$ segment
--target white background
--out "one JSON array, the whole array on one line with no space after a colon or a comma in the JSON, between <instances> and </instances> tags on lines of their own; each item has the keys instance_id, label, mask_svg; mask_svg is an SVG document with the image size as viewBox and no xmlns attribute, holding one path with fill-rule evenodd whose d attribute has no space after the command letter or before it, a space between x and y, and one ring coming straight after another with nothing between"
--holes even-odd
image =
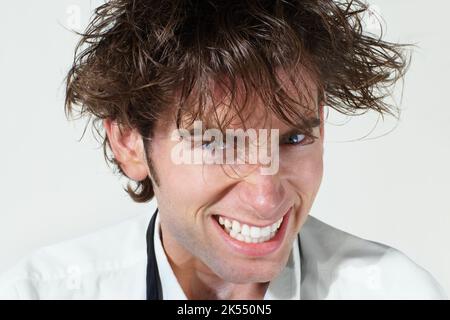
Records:
<instances>
[{"instance_id":1,"label":"white background","mask_svg":"<svg viewBox=\"0 0 450 320\"><path fill-rule=\"evenodd\" d=\"M396 247L432 273L450 295L450 206L449 202L450 180L450 107L448 102L450 61L449 27L448 16L450 3L446 1L379 0L371 2L387 23L387 40L416 43L411 68L405 80L401 105L403 109L401 121L391 133L376 139L397 125L392 119L378 125L368 139L361 139L375 124L376 116L349 119L332 112L326 124L325 177L311 214L332 225L356 235ZM155 204L134 204L121 189L121 182L104 163L101 150L88 132L84 140L78 142L84 125L67 122L63 111L64 88L63 79L70 65L77 37L65 28L73 28L81 31L88 21L92 10L99 2L58 0L54 1L18 1L3 3L0 13L0 140L1 144L0 169L0 271L12 265L21 257L42 246L74 237L154 208ZM401 83L394 97L400 104Z\"/></svg>"}]
</instances>

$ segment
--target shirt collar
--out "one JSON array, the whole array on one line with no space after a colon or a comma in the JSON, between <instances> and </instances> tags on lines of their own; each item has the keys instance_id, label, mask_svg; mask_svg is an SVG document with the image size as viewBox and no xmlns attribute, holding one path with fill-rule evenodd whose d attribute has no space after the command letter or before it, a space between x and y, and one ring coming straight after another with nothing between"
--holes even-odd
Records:
<instances>
[{"instance_id":1,"label":"shirt collar","mask_svg":"<svg viewBox=\"0 0 450 320\"><path fill-rule=\"evenodd\" d=\"M264 300L299 300L301 297L300 292L301 270L299 243L298 236L295 241L286 265L279 275L271 281L264 297ZM188 300L182 289L170 265L164 250L162 246L159 215L157 213L155 225L154 240L155 254L159 272L163 297L166 300Z\"/></svg>"}]
</instances>

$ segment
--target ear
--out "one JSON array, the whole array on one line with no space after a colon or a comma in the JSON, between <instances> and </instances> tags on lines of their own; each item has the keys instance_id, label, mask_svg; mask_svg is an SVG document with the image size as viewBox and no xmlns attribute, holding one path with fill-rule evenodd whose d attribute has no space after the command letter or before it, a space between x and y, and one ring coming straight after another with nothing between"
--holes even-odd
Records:
<instances>
[{"instance_id":1,"label":"ear","mask_svg":"<svg viewBox=\"0 0 450 320\"><path fill-rule=\"evenodd\" d=\"M144 180L147 176L147 166L145 154L145 150L143 144L142 137L136 129L122 127L117 124L117 122L110 119L103 120L103 123L111 149L117 162L119 163L120 167L127 177L133 180L138 181Z\"/></svg>"}]
</instances>

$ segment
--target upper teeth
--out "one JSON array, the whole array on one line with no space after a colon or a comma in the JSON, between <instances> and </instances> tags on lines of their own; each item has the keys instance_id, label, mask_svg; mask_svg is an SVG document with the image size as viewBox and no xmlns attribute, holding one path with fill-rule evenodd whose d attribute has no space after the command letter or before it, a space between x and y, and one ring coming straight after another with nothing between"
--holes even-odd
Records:
<instances>
[{"instance_id":1,"label":"upper teeth","mask_svg":"<svg viewBox=\"0 0 450 320\"><path fill-rule=\"evenodd\" d=\"M219 216L219 224L223 225L225 229L230 235L232 237L240 241L243 241L249 243L257 243L266 241L274 237L277 230L280 226L283 220L283 217L271 225L264 227L250 226L246 224L242 224L238 221Z\"/></svg>"}]
</instances>

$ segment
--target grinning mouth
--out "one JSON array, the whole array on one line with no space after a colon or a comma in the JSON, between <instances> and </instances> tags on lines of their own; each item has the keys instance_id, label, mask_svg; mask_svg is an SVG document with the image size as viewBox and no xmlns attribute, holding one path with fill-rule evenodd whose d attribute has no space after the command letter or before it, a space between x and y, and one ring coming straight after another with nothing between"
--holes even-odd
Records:
<instances>
[{"instance_id":1,"label":"grinning mouth","mask_svg":"<svg viewBox=\"0 0 450 320\"><path fill-rule=\"evenodd\" d=\"M284 216L274 223L270 225L264 227L260 227L246 224L240 222L236 220L231 219L218 215L214 215L214 217L220 226L233 238L239 241L247 243L260 243L268 241L272 239L277 233L280 227L283 220Z\"/></svg>"}]
</instances>

